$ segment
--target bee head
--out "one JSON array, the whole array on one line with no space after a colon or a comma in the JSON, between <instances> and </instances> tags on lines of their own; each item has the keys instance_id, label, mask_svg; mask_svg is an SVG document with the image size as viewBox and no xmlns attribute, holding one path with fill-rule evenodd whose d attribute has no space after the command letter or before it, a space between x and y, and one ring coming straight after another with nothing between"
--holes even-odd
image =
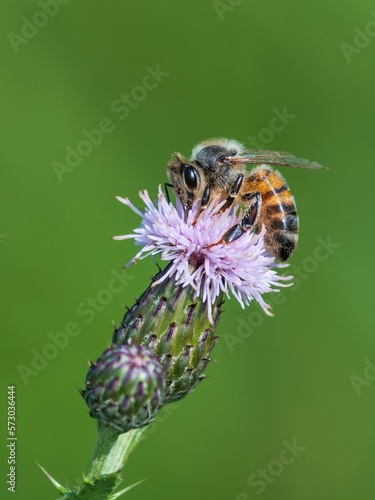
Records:
<instances>
[{"instance_id":1,"label":"bee head","mask_svg":"<svg viewBox=\"0 0 375 500\"><path fill-rule=\"evenodd\" d=\"M244 146L237 141L228 139L211 139L198 144L193 150L191 160L194 161L204 169L213 172L219 172L230 166L230 158L239 155L244 151Z\"/></svg>"},{"instance_id":2,"label":"bee head","mask_svg":"<svg viewBox=\"0 0 375 500\"><path fill-rule=\"evenodd\" d=\"M178 153L173 154L171 159L167 166L167 172L176 193L184 206L188 209L190 209L195 199L200 196L200 192L202 188L202 182L201 175L198 168L194 164L194 163Z\"/></svg>"}]
</instances>

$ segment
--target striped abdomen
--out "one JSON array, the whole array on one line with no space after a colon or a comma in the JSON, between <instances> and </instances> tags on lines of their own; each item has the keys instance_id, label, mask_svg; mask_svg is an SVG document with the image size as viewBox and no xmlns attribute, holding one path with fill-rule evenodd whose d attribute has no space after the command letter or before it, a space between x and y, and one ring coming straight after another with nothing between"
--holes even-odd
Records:
<instances>
[{"instance_id":1,"label":"striped abdomen","mask_svg":"<svg viewBox=\"0 0 375 500\"><path fill-rule=\"evenodd\" d=\"M290 257L296 246L298 239L298 219L294 199L280 174L266 167L257 167L245 178L242 192L260 192L262 201L259 218L257 222L260 228L262 224L266 227L265 242L266 248L275 256L282 261L286 261Z\"/></svg>"}]
</instances>

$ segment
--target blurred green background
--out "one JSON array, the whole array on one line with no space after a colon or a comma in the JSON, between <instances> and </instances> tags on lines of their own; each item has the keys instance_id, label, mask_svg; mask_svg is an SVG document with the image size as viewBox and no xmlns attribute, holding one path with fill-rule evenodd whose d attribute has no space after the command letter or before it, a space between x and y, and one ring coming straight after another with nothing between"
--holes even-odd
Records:
<instances>
[{"instance_id":1,"label":"blurred green background","mask_svg":"<svg viewBox=\"0 0 375 500\"><path fill-rule=\"evenodd\" d=\"M72 485L88 467L97 432L75 387L82 387L89 359L96 359L111 340L112 320L119 322L126 306L142 293L157 267L148 259L125 271L123 283L116 281L118 293L108 293L109 281L136 252L132 242L113 242L110 236L127 233L139 223L139 217L115 200L114 195L128 196L139 207L138 191L145 188L155 197L158 184L166 181L165 166L173 150L188 154L197 141L214 136L232 137L248 145L289 151L331 167L328 171L283 170L297 202L301 223L300 244L291 262L297 285L283 291L274 307L275 318L265 317L255 305L244 311L233 301L227 302L217 331L221 336L208 371L210 378L186 399L164 411L128 464L125 484L148 478L125 497L131 499L287 499L371 499L374 491L375 433L375 359L372 255L375 241L373 225L374 151L375 14L373 1L290 2L240 0L171 2L44 1L46 15L36 1L3 2L1 22L1 210L0 243L2 302L1 327L2 377L1 409L3 437L6 429L6 387L15 383L17 392L17 499L52 499L58 496L36 465L39 461L61 484ZM1 447L1 498L8 498L5 437ZM52 337L60 340L61 349L48 348ZM95 146L81 145L89 132ZM91 132L100 126L106 130L101 136ZM68 328L77 336L57 335ZM82 155L65 157L78 147ZM286 448L298 443L293 456ZM120 103L129 94L133 96L129 104Z\"/></svg>"}]
</instances>

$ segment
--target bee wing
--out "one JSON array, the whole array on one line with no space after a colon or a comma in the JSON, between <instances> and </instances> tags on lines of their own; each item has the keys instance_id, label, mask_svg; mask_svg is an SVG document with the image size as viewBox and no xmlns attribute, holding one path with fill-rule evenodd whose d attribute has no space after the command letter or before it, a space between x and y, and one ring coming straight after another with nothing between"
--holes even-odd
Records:
<instances>
[{"instance_id":1,"label":"bee wing","mask_svg":"<svg viewBox=\"0 0 375 500\"><path fill-rule=\"evenodd\" d=\"M316 162L310 162L308 159L298 158L293 155L286 152L262 150L248 150L239 156L230 158L231 162L243 164L263 164L296 168L313 169L325 169L328 167L325 167Z\"/></svg>"}]
</instances>

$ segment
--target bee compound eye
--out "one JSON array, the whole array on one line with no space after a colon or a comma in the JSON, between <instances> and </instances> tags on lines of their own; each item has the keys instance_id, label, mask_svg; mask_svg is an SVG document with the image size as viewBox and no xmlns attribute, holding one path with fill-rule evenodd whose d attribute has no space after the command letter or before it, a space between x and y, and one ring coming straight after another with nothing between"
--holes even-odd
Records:
<instances>
[{"instance_id":1,"label":"bee compound eye","mask_svg":"<svg viewBox=\"0 0 375 500\"><path fill-rule=\"evenodd\" d=\"M197 170L193 167L188 165L184 165L183 172L182 170L183 177L186 187L192 190L197 189L199 180L198 178L198 174Z\"/></svg>"}]
</instances>

